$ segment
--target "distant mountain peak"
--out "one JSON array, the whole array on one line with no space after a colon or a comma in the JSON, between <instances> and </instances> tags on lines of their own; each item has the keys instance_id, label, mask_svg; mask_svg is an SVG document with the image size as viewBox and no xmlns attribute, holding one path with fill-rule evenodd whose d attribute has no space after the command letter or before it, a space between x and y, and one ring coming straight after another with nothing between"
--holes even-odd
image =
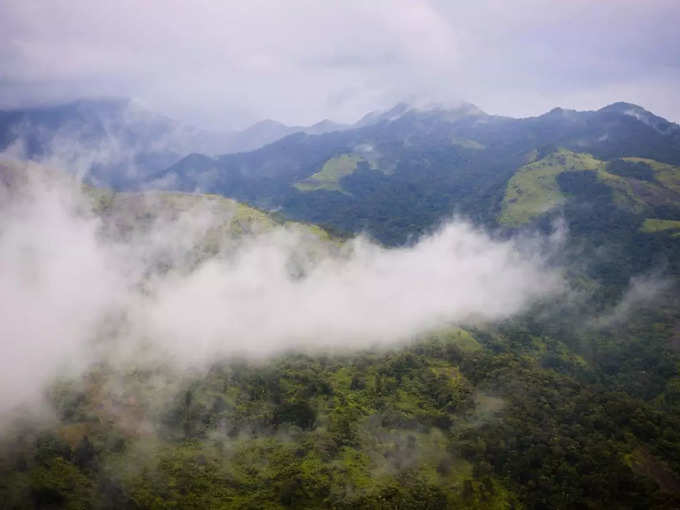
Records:
<instances>
[{"instance_id":1,"label":"distant mountain peak","mask_svg":"<svg viewBox=\"0 0 680 510\"><path fill-rule=\"evenodd\" d=\"M599 110L600 111L608 112L626 113L630 111L643 112L651 113L642 107L638 105L632 103L622 102L615 102L604 107Z\"/></svg>"},{"instance_id":2,"label":"distant mountain peak","mask_svg":"<svg viewBox=\"0 0 680 510\"><path fill-rule=\"evenodd\" d=\"M545 118L557 120L565 120L567 121L572 120L576 120L579 118L580 112L576 110L571 109L567 109L560 107L556 107L542 115L538 117Z\"/></svg>"},{"instance_id":3,"label":"distant mountain peak","mask_svg":"<svg viewBox=\"0 0 680 510\"><path fill-rule=\"evenodd\" d=\"M323 120L303 129L305 133L310 134L322 134L337 131L343 130L349 128L350 126L344 124L338 123L329 119L323 119Z\"/></svg>"},{"instance_id":4,"label":"distant mountain peak","mask_svg":"<svg viewBox=\"0 0 680 510\"><path fill-rule=\"evenodd\" d=\"M413 108L414 110L424 112L441 112L456 113L460 115L486 115L486 113L474 104L467 102L460 102L451 104L436 102Z\"/></svg>"},{"instance_id":5,"label":"distant mountain peak","mask_svg":"<svg viewBox=\"0 0 680 510\"><path fill-rule=\"evenodd\" d=\"M358 121L355 126L360 127L375 124L381 122L392 122L411 114L420 115L424 114L429 115L442 115L444 119L451 121L470 116L483 116L487 114L472 103L464 102L451 104L439 103L428 103L417 105L412 105L404 102L400 102L388 110L371 112L367 114Z\"/></svg>"},{"instance_id":6,"label":"distant mountain peak","mask_svg":"<svg viewBox=\"0 0 680 510\"><path fill-rule=\"evenodd\" d=\"M616 113L632 117L663 134L671 134L669 133L680 131L680 126L658 116L638 105L625 102L615 102L597 111L607 113Z\"/></svg>"},{"instance_id":7,"label":"distant mountain peak","mask_svg":"<svg viewBox=\"0 0 680 510\"><path fill-rule=\"evenodd\" d=\"M286 128L286 125L278 121L271 119L265 119L257 122L248 127L243 131L249 131L265 129L275 129Z\"/></svg>"},{"instance_id":8,"label":"distant mountain peak","mask_svg":"<svg viewBox=\"0 0 680 510\"><path fill-rule=\"evenodd\" d=\"M361 127L378 123L384 121L388 121L395 120L403 115L412 109L410 105L404 102L400 102L388 110L380 111L372 111L363 116L355 125Z\"/></svg>"}]
</instances>

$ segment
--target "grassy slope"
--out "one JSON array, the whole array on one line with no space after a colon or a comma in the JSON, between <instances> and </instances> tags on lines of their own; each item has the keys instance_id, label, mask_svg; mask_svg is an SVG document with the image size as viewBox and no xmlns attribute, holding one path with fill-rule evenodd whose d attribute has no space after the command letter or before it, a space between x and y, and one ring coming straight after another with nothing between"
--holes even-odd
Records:
<instances>
[{"instance_id":1,"label":"grassy slope","mask_svg":"<svg viewBox=\"0 0 680 510\"><path fill-rule=\"evenodd\" d=\"M344 177L353 173L356 169L359 162L363 160L363 157L353 154L344 154L330 159L323 165L321 170L308 178L295 184L296 189L303 191L315 191L319 190L338 191L343 191L339 181Z\"/></svg>"},{"instance_id":2,"label":"grassy slope","mask_svg":"<svg viewBox=\"0 0 680 510\"><path fill-rule=\"evenodd\" d=\"M636 163L643 163L648 165L653 169L656 179L667 188L679 193L680 193L680 167L644 158L636 158L631 157L622 159Z\"/></svg>"},{"instance_id":3,"label":"grassy slope","mask_svg":"<svg viewBox=\"0 0 680 510\"><path fill-rule=\"evenodd\" d=\"M651 167L654 173L654 181L648 182L615 174L607 171L607 163L596 159L590 155L561 149L544 158L521 167L508 183L502 203L502 208L498 219L500 223L509 226L520 226L565 203L568 197L561 191L556 178L564 172L595 171L598 180L612 189L614 202L619 208L638 214L644 214L650 211L653 207L666 205L671 206L676 205L680 196L680 168L652 160L640 158L622 158L632 163L643 163Z\"/></svg>"},{"instance_id":4,"label":"grassy slope","mask_svg":"<svg viewBox=\"0 0 680 510\"><path fill-rule=\"evenodd\" d=\"M650 233L672 230L680 230L680 221L676 220L668 220L652 218L645 219L641 228L641 232Z\"/></svg>"},{"instance_id":5,"label":"grassy slope","mask_svg":"<svg viewBox=\"0 0 680 510\"><path fill-rule=\"evenodd\" d=\"M510 179L503 200L499 223L511 226L519 226L564 203L567 199L560 191L556 178L562 172L573 171L600 170L604 164L587 154L578 154L562 149L540 160L524 166Z\"/></svg>"},{"instance_id":6,"label":"grassy slope","mask_svg":"<svg viewBox=\"0 0 680 510\"><path fill-rule=\"evenodd\" d=\"M174 192L153 191L149 192L114 192L98 188L86 187L86 194L92 198L94 212L103 216L114 215L119 222L129 223L128 228L138 228L140 224L147 224L156 220L176 220L183 214L191 215L206 214L212 219L209 231L210 236L228 235L232 237L247 234L256 234L269 231L278 226L282 226L299 233L309 234L322 240L330 240L331 236L322 228L317 225L285 220L267 212L220 195Z\"/></svg>"},{"instance_id":7,"label":"grassy slope","mask_svg":"<svg viewBox=\"0 0 680 510\"><path fill-rule=\"evenodd\" d=\"M212 227L229 234L258 233L283 224L305 229L322 236L327 235L320 227L293 222L284 222L271 214L222 196L206 194L155 191L141 192L117 192L84 184L70 175L41 165L11 160L0 160L0 181L13 196L17 197L29 192L35 183L41 182L50 188L59 182L61 191L74 190L73 199L78 199L78 187L89 204L93 213L104 218L114 217L120 228L127 229L137 229L145 227L157 220L175 220L183 214L208 213L213 221Z\"/></svg>"},{"instance_id":8,"label":"grassy slope","mask_svg":"<svg viewBox=\"0 0 680 510\"><path fill-rule=\"evenodd\" d=\"M115 193L94 189L89 196L93 196L95 212L103 216L114 216L119 225L130 229L148 226L156 221L166 220L175 221L184 215L197 217L202 214L210 218L210 225L207 231L207 237L226 235L234 236L249 233L260 233L273 229L279 222L272 215L230 199L215 195L169 192Z\"/></svg>"}]
</instances>

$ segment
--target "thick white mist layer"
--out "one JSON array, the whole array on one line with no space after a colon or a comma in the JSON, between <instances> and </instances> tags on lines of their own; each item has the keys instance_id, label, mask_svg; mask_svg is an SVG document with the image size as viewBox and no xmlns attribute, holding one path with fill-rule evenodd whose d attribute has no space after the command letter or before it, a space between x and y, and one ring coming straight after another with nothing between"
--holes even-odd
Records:
<instances>
[{"instance_id":1,"label":"thick white mist layer","mask_svg":"<svg viewBox=\"0 0 680 510\"><path fill-rule=\"evenodd\" d=\"M478 320L496 320L518 312L532 301L558 289L560 280L557 275L545 269L537 258L521 253L514 242L496 242L463 222L447 224L441 231L410 248L385 249L363 239L354 240L350 256L323 260L300 279L290 278L287 262L291 256L289 233L277 232L250 240L242 247L236 260L227 262L210 261L188 275L162 280L150 302L142 311L155 338L170 339L185 356L205 356L216 351L261 354L292 347L357 347L398 341L422 331L446 324Z\"/></svg>"},{"instance_id":2,"label":"thick white mist layer","mask_svg":"<svg viewBox=\"0 0 680 510\"><path fill-rule=\"evenodd\" d=\"M144 234L113 240L102 235L102 221L86 208L87 201L68 186L35 178L25 193L5 192L0 219L0 381L0 413L37 397L47 381L67 367L82 368L103 352L117 355L135 353L143 345L146 355L170 356L179 363L195 364L230 355L262 356L296 348L312 349L357 348L394 343L444 325L503 319L562 289L560 273L547 267L535 241L496 240L464 222L454 221L410 247L389 250L359 237L340 250L327 250L322 239L313 240L300 229L282 227L225 243L216 255L190 262L189 254L211 223L225 220L209 209L195 209L154 222ZM318 243L320 249L305 249L314 256L301 257L301 246ZM161 259L166 269L157 270Z\"/></svg>"}]
</instances>

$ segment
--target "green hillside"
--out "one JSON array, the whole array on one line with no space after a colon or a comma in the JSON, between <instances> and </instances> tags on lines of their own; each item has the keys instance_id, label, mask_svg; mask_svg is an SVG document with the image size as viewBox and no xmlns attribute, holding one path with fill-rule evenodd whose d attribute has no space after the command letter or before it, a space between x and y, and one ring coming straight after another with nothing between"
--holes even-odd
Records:
<instances>
[{"instance_id":1,"label":"green hillside","mask_svg":"<svg viewBox=\"0 0 680 510\"><path fill-rule=\"evenodd\" d=\"M616 206L636 214L643 214L661 206L677 207L680 197L680 167L641 158L623 158L609 162L597 160L590 154L575 153L564 149L560 149L537 161L521 167L511 178L506 188L498 221L502 224L510 226L518 226L526 223L565 204L569 199L558 183L558 176L572 172L593 172L597 180L605 184L612 190L613 201ZM636 166L639 173L631 175L631 168L620 163L631 163ZM642 175L648 169L648 174Z\"/></svg>"},{"instance_id":2,"label":"green hillside","mask_svg":"<svg viewBox=\"0 0 680 510\"><path fill-rule=\"evenodd\" d=\"M189 270L210 257L234 250L249 236L280 228L295 230L294 248L319 259L347 244L316 224L345 233L363 232L401 251L457 214L502 241L516 236L542 252L565 275L566 294L539 302L521 314L489 324L476 321L422 333L381 348L290 351L254 359L215 358L205 367L182 370L161 362L99 360L80 375L61 374L45 390L50 420L36 420L20 411L8 421L0 438L0 505L12 509L55 508L89 509L210 508L570 509L575 508L680 509L680 146L674 124L647 124L624 113L632 106L618 104L593 112L552 111L542 116L524 119L411 110L377 122L319 136L296 134L251 153L190 157L145 183L173 183L170 191L110 191L84 186L103 240L146 239L159 224L187 221L192 235L160 238L182 248ZM19 166L0 172L5 198L22 195L26 179ZM153 270L171 272L174 259ZM390 301L385 300L385 316L375 319L389 321Z\"/></svg>"},{"instance_id":3,"label":"green hillside","mask_svg":"<svg viewBox=\"0 0 680 510\"><path fill-rule=\"evenodd\" d=\"M318 190L343 191L339 181L344 177L352 174L356 169L359 162L364 161L362 157L354 154L343 154L343 155L332 158L325 163L320 171L313 174L308 178L302 181L295 183L295 188L301 191L313 191Z\"/></svg>"},{"instance_id":4,"label":"green hillside","mask_svg":"<svg viewBox=\"0 0 680 510\"><path fill-rule=\"evenodd\" d=\"M567 199L560 189L556 179L558 175L565 172L586 171L596 171L604 168L604 163L587 154L580 154L561 149L540 160L521 167L512 177L508 183L502 203L502 209L499 218L499 223L511 226L517 226L527 222L565 203Z\"/></svg>"},{"instance_id":5,"label":"green hillside","mask_svg":"<svg viewBox=\"0 0 680 510\"><path fill-rule=\"evenodd\" d=\"M529 317L503 323L500 327L442 332L400 348L333 356L292 354L261 362L216 360L207 372L183 373L164 366L117 369L104 363L91 369L82 379L61 378L49 392L58 419L47 426L21 422L0 440L0 492L8 509L54 506L70 508L379 508L539 508L548 500L554 507L595 506L672 508L679 502L680 432L676 355L666 349L669 319L680 320L676 308L669 306L631 324L563 342L545 334L545 329ZM654 323L654 328L643 333L637 327Z\"/></svg>"},{"instance_id":6,"label":"green hillside","mask_svg":"<svg viewBox=\"0 0 680 510\"><path fill-rule=\"evenodd\" d=\"M647 233L670 231L676 231L680 230L680 220L667 220L652 218L647 218L643 223L641 230Z\"/></svg>"}]
</instances>

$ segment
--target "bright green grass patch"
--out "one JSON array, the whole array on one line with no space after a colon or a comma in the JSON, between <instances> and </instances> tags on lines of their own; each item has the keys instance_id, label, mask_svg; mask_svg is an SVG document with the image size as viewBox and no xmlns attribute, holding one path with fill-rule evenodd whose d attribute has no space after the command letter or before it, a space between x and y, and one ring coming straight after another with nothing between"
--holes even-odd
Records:
<instances>
[{"instance_id":1,"label":"bright green grass patch","mask_svg":"<svg viewBox=\"0 0 680 510\"><path fill-rule=\"evenodd\" d=\"M596 171L604 168L604 162L598 160L588 154L576 153L562 149L540 160L523 166L509 181L502 204L502 209L499 218L500 223L511 226L519 226L564 203L567 199L561 192L556 179L558 175L564 172L583 171Z\"/></svg>"},{"instance_id":2,"label":"bright green grass patch","mask_svg":"<svg viewBox=\"0 0 680 510\"><path fill-rule=\"evenodd\" d=\"M641 232L650 233L672 230L680 230L680 221L676 220L669 220L652 218L648 218L644 220L644 221L640 229Z\"/></svg>"},{"instance_id":3,"label":"bright green grass patch","mask_svg":"<svg viewBox=\"0 0 680 510\"><path fill-rule=\"evenodd\" d=\"M177 241L184 244L187 267L192 267L215 255L233 253L242 238L254 235L281 235L282 230L295 235L298 240L296 251L289 264L289 270L303 274L305 268L341 247L341 243L316 225L285 221L271 214L221 196L187 193L152 192L116 193L106 199L96 196L92 198L97 213L105 220L107 232L125 239L153 234L155 226L188 224L192 226L192 236Z\"/></svg>"},{"instance_id":4,"label":"bright green grass patch","mask_svg":"<svg viewBox=\"0 0 680 510\"><path fill-rule=\"evenodd\" d=\"M271 215L233 200L217 195L154 191L142 193L118 193L106 204L107 209L101 212L105 214L112 214L122 221L129 222L131 227L153 223L159 221L175 221L186 215L196 218L198 222L205 221L206 238L219 238L239 236L248 233L261 233L272 229L278 224Z\"/></svg>"},{"instance_id":5,"label":"bright green grass patch","mask_svg":"<svg viewBox=\"0 0 680 510\"><path fill-rule=\"evenodd\" d=\"M364 160L364 157L354 154L344 154L330 159L325 163L320 171L307 178L302 181L295 183L294 187L300 191L315 191L320 190L337 191L341 192L343 191L339 181L344 177L350 175L356 170L358 163Z\"/></svg>"},{"instance_id":6,"label":"bright green grass patch","mask_svg":"<svg viewBox=\"0 0 680 510\"><path fill-rule=\"evenodd\" d=\"M631 211L636 214L644 214L652 208L665 205L670 206L676 205L679 199L680 187L680 169L656 161L639 158L623 158L628 162L648 164L654 171L654 181L650 182L633 178L620 176L602 169L597 172L598 179L612 189L614 202L620 208Z\"/></svg>"},{"instance_id":7,"label":"bright green grass patch","mask_svg":"<svg viewBox=\"0 0 680 510\"><path fill-rule=\"evenodd\" d=\"M628 157L623 159L630 162L647 164L654 172L656 180L660 182L665 187L680 194L680 167L644 158Z\"/></svg>"},{"instance_id":8,"label":"bright green grass patch","mask_svg":"<svg viewBox=\"0 0 680 510\"><path fill-rule=\"evenodd\" d=\"M462 352L473 352L482 350L481 344L466 330L456 327L451 327L437 332L431 336L432 338L446 343L454 343Z\"/></svg>"},{"instance_id":9,"label":"bright green grass patch","mask_svg":"<svg viewBox=\"0 0 680 510\"><path fill-rule=\"evenodd\" d=\"M597 172L598 179L612 189L614 202L620 208L631 211L636 214L644 214L654 207L661 206L675 206L680 198L680 168L650 159L628 157L630 158L621 158L627 162L647 165L653 172L654 181L648 181L614 174L603 169Z\"/></svg>"},{"instance_id":10,"label":"bright green grass patch","mask_svg":"<svg viewBox=\"0 0 680 510\"><path fill-rule=\"evenodd\" d=\"M614 202L619 208L642 214L655 206L675 203L680 192L680 168L644 158L622 158L629 162L646 164L653 169L656 182L647 182L614 174L606 170L606 163L588 154L576 153L562 149L540 160L521 167L508 183L503 201L499 222L509 226L519 226L565 203L568 198L561 191L557 182L557 176L564 172L585 171L594 171L599 181L612 189Z\"/></svg>"},{"instance_id":11,"label":"bright green grass patch","mask_svg":"<svg viewBox=\"0 0 680 510\"><path fill-rule=\"evenodd\" d=\"M659 187L653 184L634 179L626 178L609 172L602 168L597 173L598 180L610 187L613 192L613 201L619 208L631 211L638 214L643 213L648 206L649 197L654 196ZM633 181L636 181L634 186Z\"/></svg>"}]
</instances>

